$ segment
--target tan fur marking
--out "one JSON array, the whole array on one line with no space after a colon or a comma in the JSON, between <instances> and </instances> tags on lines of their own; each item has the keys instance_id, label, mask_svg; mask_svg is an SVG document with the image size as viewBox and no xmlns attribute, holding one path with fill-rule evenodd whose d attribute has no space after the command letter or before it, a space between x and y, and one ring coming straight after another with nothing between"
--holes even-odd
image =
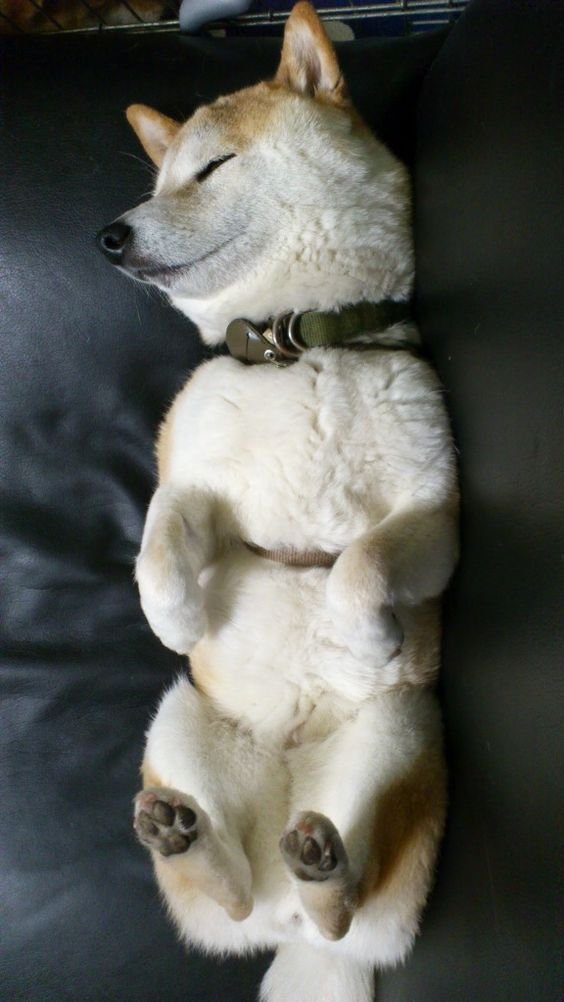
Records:
<instances>
[{"instance_id":1,"label":"tan fur marking","mask_svg":"<svg viewBox=\"0 0 564 1002\"><path fill-rule=\"evenodd\" d=\"M213 660L206 656L206 638L204 637L196 646L192 651L190 655L190 663L194 684L197 690L211 699L220 699L221 695L221 678L217 676L213 669Z\"/></svg>"},{"instance_id":2,"label":"tan fur marking","mask_svg":"<svg viewBox=\"0 0 564 1002\"><path fill-rule=\"evenodd\" d=\"M161 787L165 786L161 778L146 761L143 761L141 768L142 779L143 783L143 789L146 789L150 787Z\"/></svg>"},{"instance_id":3,"label":"tan fur marking","mask_svg":"<svg viewBox=\"0 0 564 1002\"><path fill-rule=\"evenodd\" d=\"M395 877L404 866L416 865L421 861L426 868L434 857L435 842L442 830L446 805L446 775L440 752L425 752L419 757L410 772L390 785L379 798L372 836L372 852L359 888L361 906L372 894L380 894L389 888Z\"/></svg>"},{"instance_id":4,"label":"tan fur marking","mask_svg":"<svg viewBox=\"0 0 564 1002\"><path fill-rule=\"evenodd\" d=\"M181 127L179 123L153 109L141 104L132 104L126 110L126 117L148 155L159 168L167 149Z\"/></svg>"},{"instance_id":5,"label":"tan fur marking","mask_svg":"<svg viewBox=\"0 0 564 1002\"><path fill-rule=\"evenodd\" d=\"M218 99L210 106L205 106L195 113L192 120L194 124L205 124L208 119L215 127L219 126L227 141L231 141L235 149L245 148L261 132L272 115L274 108L271 91L267 84L260 83Z\"/></svg>"},{"instance_id":6,"label":"tan fur marking","mask_svg":"<svg viewBox=\"0 0 564 1002\"><path fill-rule=\"evenodd\" d=\"M214 103L200 107L186 122L179 126L170 144L173 161L177 153L182 157L182 151L193 145L195 149L201 144L203 137L209 136L214 137L215 155L219 155L244 152L267 126L275 110L272 88L267 83L260 83L229 95L218 98ZM160 195L176 191L174 177L161 179ZM147 151L151 155L143 139L139 136Z\"/></svg>"},{"instance_id":7,"label":"tan fur marking","mask_svg":"<svg viewBox=\"0 0 564 1002\"><path fill-rule=\"evenodd\" d=\"M171 866L169 860L165 859L158 853L152 851L153 863L158 881L162 889L168 897L177 898L182 894L189 894L192 898L197 892L197 887L192 877L187 875L181 867Z\"/></svg>"}]
</instances>

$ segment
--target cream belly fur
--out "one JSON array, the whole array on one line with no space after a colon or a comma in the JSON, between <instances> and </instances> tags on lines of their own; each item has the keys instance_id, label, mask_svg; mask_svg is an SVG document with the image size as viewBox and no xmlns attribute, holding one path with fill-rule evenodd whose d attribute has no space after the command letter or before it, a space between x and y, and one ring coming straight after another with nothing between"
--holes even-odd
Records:
<instances>
[{"instance_id":1,"label":"cream belly fur","mask_svg":"<svg viewBox=\"0 0 564 1002\"><path fill-rule=\"evenodd\" d=\"M312 710L333 702L338 720L345 700L353 704L398 683L432 681L437 665L435 622L428 601L437 595L452 558L453 539L447 521L453 486L452 449L437 381L427 365L404 351L355 352L317 349L288 369L248 367L225 357L202 366L176 400L162 432L161 485L152 502L137 572L146 615L162 641L181 652L190 648L195 678L225 712L247 723L267 740L284 743ZM375 532L384 537L397 531L403 560L410 545L426 561L406 575L396 561L397 580L384 568L371 568L363 615L347 609L347 568L305 570L278 565L251 554L239 541L248 539L268 549L280 545L339 554L356 541L368 545ZM170 596L171 568L163 565L154 573L163 536L178 534L175 554L203 528L213 523L213 540L206 545L205 589L187 600ZM390 657L399 641L395 621L384 616L377 630L378 604L383 602L393 608L406 635L399 655ZM202 640L193 632L192 618L185 606L202 608L198 631L208 627ZM186 589L186 568L178 567L178 578ZM378 595L382 576L386 576L387 595ZM170 590L163 604L162 574ZM262 419L265 398L268 402L268 420ZM190 514L197 511L197 525L190 524Z\"/></svg>"},{"instance_id":2,"label":"cream belly fur","mask_svg":"<svg viewBox=\"0 0 564 1002\"><path fill-rule=\"evenodd\" d=\"M182 939L214 954L277 950L260 990L262 1002L372 1002L374 969L401 962L412 946L429 890L446 807L440 714L432 690L439 659L439 602L457 557L457 486L453 449L438 381L426 363L407 349L418 333L408 325L391 328L367 350L312 348L290 367L247 366L221 356L201 366L175 400L159 433L159 484L149 508L136 571L142 605L152 629L167 647L190 656L194 685L181 676L167 691L149 728L134 822L139 839L150 849L160 887ZM198 324L204 342L218 345L235 316L259 323L287 310L337 310L358 301L407 300L413 280L408 178L405 170L365 128L350 103L334 51L310 4L299 3L288 21L277 77L198 110L184 126L138 104L127 116L159 171L154 196L103 231L104 253L133 277L157 285ZM291 567L251 552L246 542L267 549L325 552L336 558L332 566Z\"/></svg>"}]
</instances>

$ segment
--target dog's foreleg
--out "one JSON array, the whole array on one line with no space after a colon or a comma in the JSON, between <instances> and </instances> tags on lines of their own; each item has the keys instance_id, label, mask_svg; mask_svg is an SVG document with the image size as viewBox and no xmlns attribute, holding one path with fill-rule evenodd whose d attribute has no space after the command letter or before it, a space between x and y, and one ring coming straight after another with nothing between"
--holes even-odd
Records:
<instances>
[{"instance_id":1,"label":"dog's foreleg","mask_svg":"<svg viewBox=\"0 0 564 1002\"><path fill-rule=\"evenodd\" d=\"M213 557L214 542L210 499L197 491L180 491L167 486L160 486L153 497L147 515L140 553L136 565L136 576L139 588L142 608L153 631L167 647L181 654L188 654L203 634L206 626L202 591L198 583L198 575Z\"/></svg>"},{"instance_id":2,"label":"dog's foreleg","mask_svg":"<svg viewBox=\"0 0 564 1002\"><path fill-rule=\"evenodd\" d=\"M379 652L383 659L391 657L401 646L403 635L401 624L396 615L396 607L403 605L415 605L439 595L447 585L457 559L456 511L453 507L433 510L405 509L392 512L372 531L354 541L341 554L328 578L327 589L328 602L337 628L347 646L360 658Z\"/></svg>"}]
</instances>

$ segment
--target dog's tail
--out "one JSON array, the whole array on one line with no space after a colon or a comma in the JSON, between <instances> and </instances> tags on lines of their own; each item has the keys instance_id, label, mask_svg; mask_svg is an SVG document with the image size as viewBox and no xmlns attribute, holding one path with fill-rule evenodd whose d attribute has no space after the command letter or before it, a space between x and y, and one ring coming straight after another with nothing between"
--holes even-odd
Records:
<instances>
[{"instance_id":1,"label":"dog's tail","mask_svg":"<svg viewBox=\"0 0 564 1002\"><path fill-rule=\"evenodd\" d=\"M278 948L275 958L262 982L260 997L261 1002L374 1002L374 980L372 966L362 966L355 960L303 944L287 944Z\"/></svg>"}]
</instances>

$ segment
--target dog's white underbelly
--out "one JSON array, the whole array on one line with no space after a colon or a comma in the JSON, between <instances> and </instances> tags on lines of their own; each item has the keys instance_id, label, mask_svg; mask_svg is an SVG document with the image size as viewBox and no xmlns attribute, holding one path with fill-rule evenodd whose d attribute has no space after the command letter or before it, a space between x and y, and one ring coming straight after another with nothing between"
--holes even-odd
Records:
<instances>
[{"instance_id":1,"label":"dog's white underbelly","mask_svg":"<svg viewBox=\"0 0 564 1002\"><path fill-rule=\"evenodd\" d=\"M190 655L197 681L232 718L247 722L257 737L270 743L290 744L307 736L321 738L358 705L362 681L351 672L355 682L347 687L347 662L352 655L330 639L332 632L324 598L327 571L318 569L300 570L277 565L240 549L218 562L204 580L208 631ZM370 681L367 677L365 697L369 693Z\"/></svg>"},{"instance_id":2,"label":"dog's white underbelly","mask_svg":"<svg viewBox=\"0 0 564 1002\"><path fill-rule=\"evenodd\" d=\"M206 634L190 654L196 681L231 718L245 722L262 743L286 746L312 740L321 740L343 721L356 713L360 703L404 683L432 680L438 665L438 613L435 601L416 608L401 608L401 618L406 637L400 652L388 661L381 661L376 650L374 659L356 657L342 643L326 602L327 569L298 569L276 564L256 556L240 547L221 559L203 578L208 626Z\"/></svg>"}]
</instances>

